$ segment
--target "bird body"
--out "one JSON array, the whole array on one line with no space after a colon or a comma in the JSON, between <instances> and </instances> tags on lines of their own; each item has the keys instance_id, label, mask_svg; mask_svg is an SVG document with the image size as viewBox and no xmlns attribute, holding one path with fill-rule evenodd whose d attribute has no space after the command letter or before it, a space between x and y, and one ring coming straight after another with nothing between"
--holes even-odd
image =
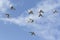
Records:
<instances>
[{"instance_id":1,"label":"bird body","mask_svg":"<svg viewBox=\"0 0 60 40\"><path fill-rule=\"evenodd\" d=\"M16 10L13 5L10 5L10 9L12 10Z\"/></svg>"},{"instance_id":2,"label":"bird body","mask_svg":"<svg viewBox=\"0 0 60 40\"><path fill-rule=\"evenodd\" d=\"M41 15L40 13L38 17L42 16L43 17L42 13Z\"/></svg>"},{"instance_id":3,"label":"bird body","mask_svg":"<svg viewBox=\"0 0 60 40\"><path fill-rule=\"evenodd\" d=\"M28 22L29 23L33 23L35 21L33 19L29 19Z\"/></svg>"},{"instance_id":4,"label":"bird body","mask_svg":"<svg viewBox=\"0 0 60 40\"><path fill-rule=\"evenodd\" d=\"M33 32L28 32L32 34L30 35L34 35L35 37L35 33Z\"/></svg>"},{"instance_id":5,"label":"bird body","mask_svg":"<svg viewBox=\"0 0 60 40\"><path fill-rule=\"evenodd\" d=\"M57 13L57 10L54 10L53 13Z\"/></svg>"},{"instance_id":6,"label":"bird body","mask_svg":"<svg viewBox=\"0 0 60 40\"><path fill-rule=\"evenodd\" d=\"M9 14L5 14L7 17L8 18L11 16Z\"/></svg>"},{"instance_id":7,"label":"bird body","mask_svg":"<svg viewBox=\"0 0 60 40\"><path fill-rule=\"evenodd\" d=\"M44 13L43 10L39 10L39 13Z\"/></svg>"},{"instance_id":8,"label":"bird body","mask_svg":"<svg viewBox=\"0 0 60 40\"><path fill-rule=\"evenodd\" d=\"M32 10L28 10L29 15L30 14L33 14L33 11Z\"/></svg>"}]
</instances>

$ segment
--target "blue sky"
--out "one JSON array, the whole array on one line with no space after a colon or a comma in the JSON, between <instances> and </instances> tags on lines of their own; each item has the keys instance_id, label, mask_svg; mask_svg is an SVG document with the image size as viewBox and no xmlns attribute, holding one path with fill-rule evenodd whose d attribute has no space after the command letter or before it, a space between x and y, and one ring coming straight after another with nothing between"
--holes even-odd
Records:
<instances>
[{"instance_id":1,"label":"blue sky","mask_svg":"<svg viewBox=\"0 0 60 40\"><path fill-rule=\"evenodd\" d=\"M60 0L17 0L19 1L15 0L0 0L0 40L60 40ZM44 17L38 17L38 11L41 9L44 11L43 16ZM34 22L32 23L27 23L27 22L29 18L35 19L34 20ZM33 10L34 14L33 15L29 15L28 12L28 10ZM10 5L12 5L17 9L15 10L10 10ZM30 32L33 31L36 33L36 36L32 36L29 32ZM10 19L6 18L5 14L8 13L10 14L10 18L8 18ZM53 10L57 10L58 12L54 14L53 15Z\"/></svg>"}]
</instances>

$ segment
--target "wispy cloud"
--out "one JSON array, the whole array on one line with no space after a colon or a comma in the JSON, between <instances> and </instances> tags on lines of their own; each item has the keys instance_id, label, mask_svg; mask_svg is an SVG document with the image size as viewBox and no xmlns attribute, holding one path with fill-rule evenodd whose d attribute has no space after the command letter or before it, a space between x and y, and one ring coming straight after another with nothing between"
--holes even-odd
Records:
<instances>
[{"instance_id":1,"label":"wispy cloud","mask_svg":"<svg viewBox=\"0 0 60 40\"><path fill-rule=\"evenodd\" d=\"M37 4L35 7L31 8L34 12L34 14L32 15L28 15L24 17L23 18L24 14L23 12L22 16L23 14L22 18L20 15L18 18L8 18L10 19L6 18L0 18L0 20L6 21L16 24L23 26L32 27L32 30L36 32L38 36L44 38L46 40L60 40L60 34L59 29L58 29L60 25L59 26L60 23L60 21L59 18L60 20L59 16L60 14L59 13L55 14L53 14L53 10L59 7L60 5L60 1L58 0L47 0L43 1ZM44 12L43 17L40 17L39 19L38 14L39 9L42 9L45 13ZM35 22L33 23L29 23L25 22L29 19L27 18L31 18L34 19Z\"/></svg>"}]
</instances>

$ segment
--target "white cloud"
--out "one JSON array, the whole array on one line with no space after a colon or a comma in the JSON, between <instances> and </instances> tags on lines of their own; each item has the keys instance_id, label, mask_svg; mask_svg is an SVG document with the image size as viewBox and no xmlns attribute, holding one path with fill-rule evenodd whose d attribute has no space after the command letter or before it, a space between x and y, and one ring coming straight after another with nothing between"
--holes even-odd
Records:
<instances>
[{"instance_id":1,"label":"white cloud","mask_svg":"<svg viewBox=\"0 0 60 40\"><path fill-rule=\"evenodd\" d=\"M6 21L16 24L23 26L33 27L32 28L32 30L36 32L38 36L44 38L46 40L60 40L60 33L58 29L60 25L59 26L60 22L59 18L60 20L59 16L60 14L58 13L54 15L52 12L52 10L53 10L58 7L60 6L60 1L58 0L57 1L53 0L46 0L44 1L43 1L37 4L36 7L31 8L34 12L36 14L32 15L31 15L24 17L19 16L18 18L8 18L10 19L6 18L0 18L0 20ZM43 9L45 13L42 15L45 17L41 17L39 18L37 14L39 9ZM33 23L26 23L26 21L29 17L30 18L34 19L35 22ZM23 12L22 16L24 14ZM57 37L56 38L56 36L57 36Z\"/></svg>"},{"instance_id":2,"label":"white cloud","mask_svg":"<svg viewBox=\"0 0 60 40\"><path fill-rule=\"evenodd\" d=\"M10 1L8 0L0 0L0 12L6 12L10 5Z\"/></svg>"}]
</instances>

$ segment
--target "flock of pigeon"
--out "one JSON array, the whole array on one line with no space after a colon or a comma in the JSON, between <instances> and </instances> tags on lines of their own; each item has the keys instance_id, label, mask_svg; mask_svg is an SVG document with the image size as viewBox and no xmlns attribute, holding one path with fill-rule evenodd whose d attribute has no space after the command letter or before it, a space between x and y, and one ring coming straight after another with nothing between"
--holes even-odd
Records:
<instances>
[{"instance_id":1,"label":"flock of pigeon","mask_svg":"<svg viewBox=\"0 0 60 40\"><path fill-rule=\"evenodd\" d=\"M39 12L37 13L39 13L38 17L42 17L43 15L41 14L45 12L43 10L39 10ZM30 18L28 22L32 23L33 21L34 23L34 20ZM34 35L35 36L36 35L35 32L28 32L32 34L30 35ZM12 10L17 10L12 6L9 8ZM33 14L33 11L31 10L28 11L29 14ZM4 14L8 17L6 18L10 18L10 14ZM58 10L54 10L53 13L56 13L57 11Z\"/></svg>"}]
</instances>

